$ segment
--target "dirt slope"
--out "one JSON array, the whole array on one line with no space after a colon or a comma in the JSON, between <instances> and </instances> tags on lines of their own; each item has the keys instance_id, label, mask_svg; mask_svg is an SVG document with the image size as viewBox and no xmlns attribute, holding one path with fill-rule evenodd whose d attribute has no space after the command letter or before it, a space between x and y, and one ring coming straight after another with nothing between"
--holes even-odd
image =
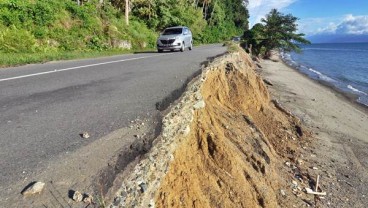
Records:
<instances>
[{"instance_id":1,"label":"dirt slope","mask_svg":"<svg viewBox=\"0 0 368 208\"><path fill-rule=\"evenodd\" d=\"M275 101L271 101L267 90L261 78L255 73L253 63L247 54L240 51L216 59L204 69L201 75L191 82L181 99L170 109L163 121L164 127L161 136L157 138L153 148L126 179L115 200L112 207L207 207L264 207L291 206L292 201L284 201L280 189L286 186L284 160L295 160L299 157L297 149L306 142L307 133L301 127L298 120L285 110Z\"/></svg>"}]
</instances>

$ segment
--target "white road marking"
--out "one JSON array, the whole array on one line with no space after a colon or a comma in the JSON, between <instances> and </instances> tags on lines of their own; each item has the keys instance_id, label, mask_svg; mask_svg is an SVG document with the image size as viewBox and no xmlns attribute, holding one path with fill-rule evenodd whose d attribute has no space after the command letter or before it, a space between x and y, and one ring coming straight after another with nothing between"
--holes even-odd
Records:
<instances>
[{"instance_id":1,"label":"white road marking","mask_svg":"<svg viewBox=\"0 0 368 208\"><path fill-rule=\"evenodd\" d=\"M59 72L72 70L77 69L90 67L95 66L104 65L114 63L129 61L142 59L160 56L172 54L173 53L168 53L164 54L156 55L140 57L127 59L112 61L99 63L86 65L79 66L61 69L57 69L50 71L43 72L30 74L26 75L19 76L0 79L0 82L5 81L19 79L29 77L38 76L53 73Z\"/></svg>"}]
</instances>

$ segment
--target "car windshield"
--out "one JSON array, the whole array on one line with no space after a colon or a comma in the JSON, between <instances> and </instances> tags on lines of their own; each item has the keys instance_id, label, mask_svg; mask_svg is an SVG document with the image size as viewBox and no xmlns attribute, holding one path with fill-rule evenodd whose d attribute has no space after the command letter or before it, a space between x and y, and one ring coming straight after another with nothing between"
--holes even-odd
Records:
<instances>
[{"instance_id":1,"label":"car windshield","mask_svg":"<svg viewBox=\"0 0 368 208\"><path fill-rule=\"evenodd\" d=\"M235 41L240 41L240 37L233 37L232 40Z\"/></svg>"},{"instance_id":2,"label":"car windshield","mask_svg":"<svg viewBox=\"0 0 368 208\"><path fill-rule=\"evenodd\" d=\"M170 35L181 34L182 32L182 28L169 28L171 29L166 29L163 34L164 35Z\"/></svg>"}]
</instances>

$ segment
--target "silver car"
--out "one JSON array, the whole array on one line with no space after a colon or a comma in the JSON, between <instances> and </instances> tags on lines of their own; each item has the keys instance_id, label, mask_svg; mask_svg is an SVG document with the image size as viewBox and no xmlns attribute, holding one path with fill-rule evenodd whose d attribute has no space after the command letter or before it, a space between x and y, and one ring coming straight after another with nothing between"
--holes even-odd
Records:
<instances>
[{"instance_id":1,"label":"silver car","mask_svg":"<svg viewBox=\"0 0 368 208\"><path fill-rule=\"evenodd\" d=\"M182 26L176 26L178 27L174 27L166 28L161 34L157 41L157 48L158 52L163 52L164 50L168 50L172 51L177 50L183 51L187 48L192 51L193 45L192 33L188 27Z\"/></svg>"}]
</instances>

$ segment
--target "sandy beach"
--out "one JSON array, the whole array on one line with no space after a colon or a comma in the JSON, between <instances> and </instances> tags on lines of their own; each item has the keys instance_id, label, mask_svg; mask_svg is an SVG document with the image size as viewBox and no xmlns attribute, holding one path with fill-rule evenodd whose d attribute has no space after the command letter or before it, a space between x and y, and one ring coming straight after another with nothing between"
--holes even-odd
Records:
<instances>
[{"instance_id":1,"label":"sandy beach","mask_svg":"<svg viewBox=\"0 0 368 208\"><path fill-rule=\"evenodd\" d=\"M322 85L284 64L279 58L275 56L270 60L262 60L260 72L263 77L271 83L268 87L272 97L277 100L294 114L311 130L313 139L310 147L306 147L302 149L302 156L309 166L306 171L311 175L320 175L320 181L322 190L327 192L327 196L319 202L318 206L325 207L366 207L368 203L368 133L368 121L367 110L353 103L337 92L328 87ZM305 200L307 204L311 202Z\"/></svg>"}]
</instances>

